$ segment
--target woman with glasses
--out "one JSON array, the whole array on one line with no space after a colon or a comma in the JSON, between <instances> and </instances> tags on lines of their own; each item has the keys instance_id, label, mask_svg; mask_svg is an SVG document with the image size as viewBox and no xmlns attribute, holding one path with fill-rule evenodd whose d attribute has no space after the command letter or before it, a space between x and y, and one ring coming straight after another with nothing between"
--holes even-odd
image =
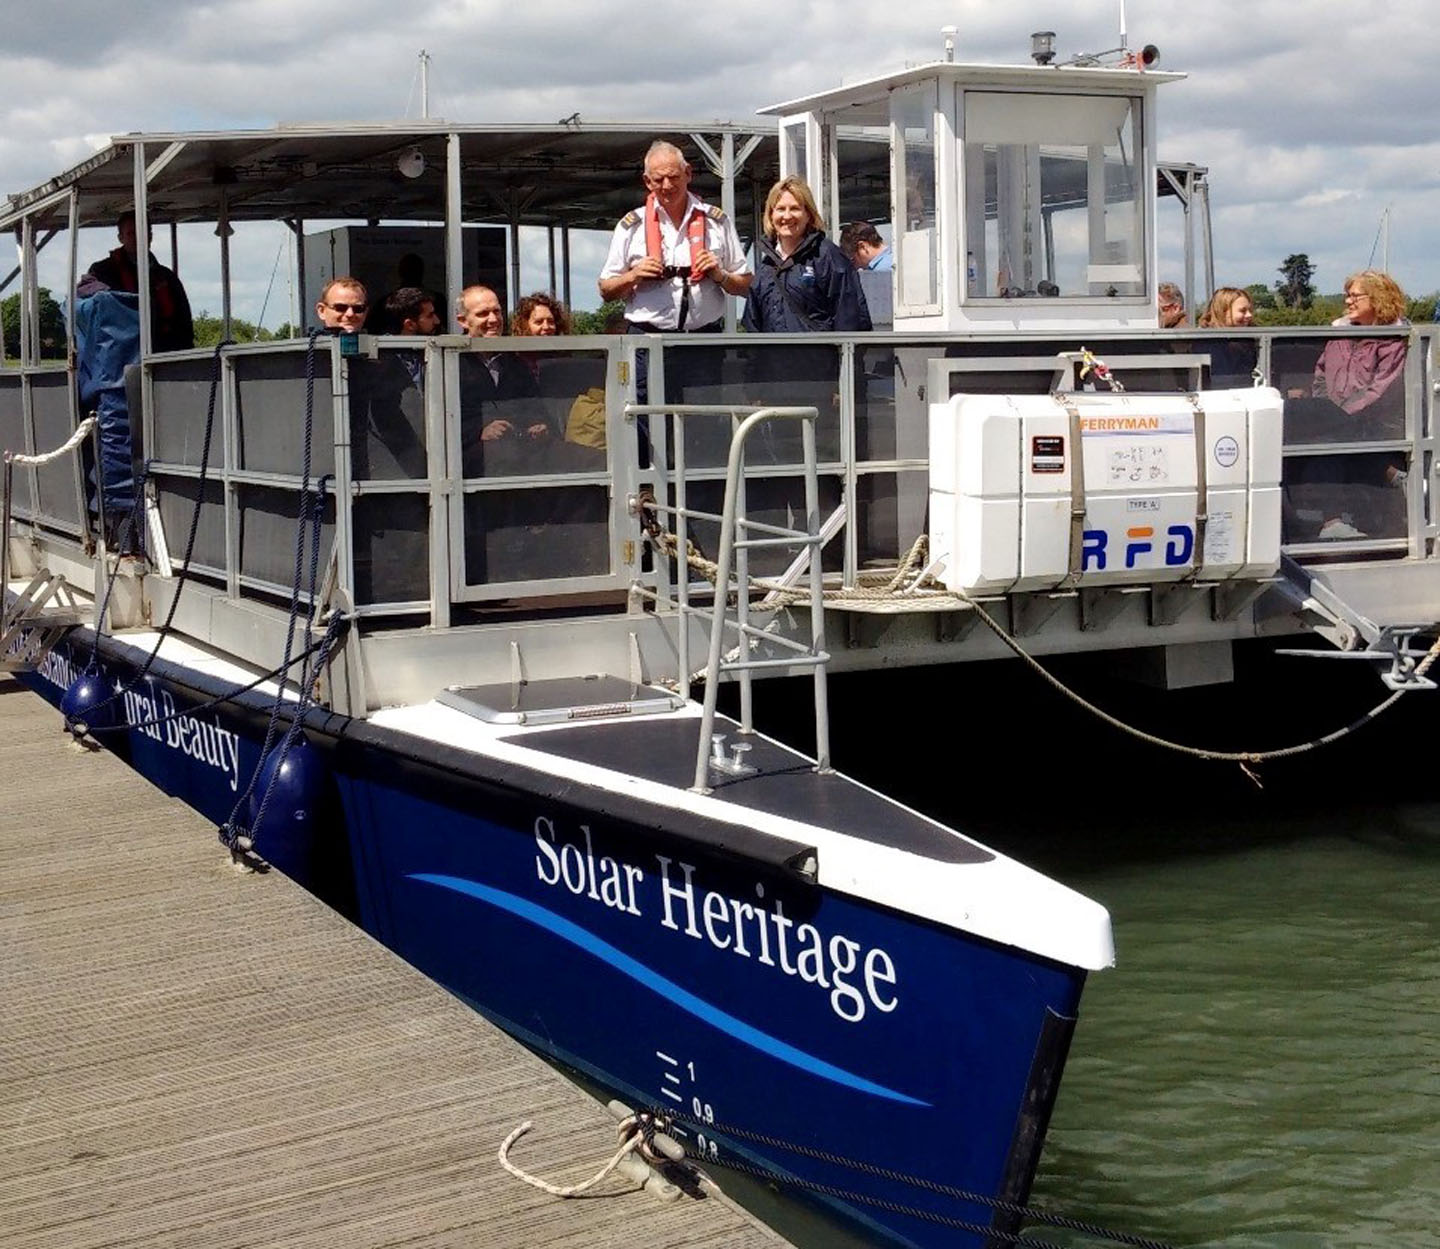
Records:
<instances>
[{"instance_id":1,"label":"woman with glasses","mask_svg":"<svg viewBox=\"0 0 1440 1249\"><path fill-rule=\"evenodd\" d=\"M1317 362L1312 388L1313 395L1329 399L1347 413L1370 419L1380 414L1371 410L1384 399L1404 367L1407 345L1403 338L1376 339L1349 337L1329 341ZM1367 269L1348 277L1345 286L1345 314L1333 323L1338 326L1386 326L1406 324L1404 313L1407 299L1395 280L1381 271Z\"/></svg>"},{"instance_id":2,"label":"woman with glasses","mask_svg":"<svg viewBox=\"0 0 1440 1249\"><path fill-rule=\"evenodd\" d=\"M1398 383L1404 371L1408 346L1405 337L1372 338L1348 336L1329 340L1318 359L1312 383L1312 394L1331 403L1343 415L1342 440L1397 439L1404 436L1404 394ZM1317 536L1322 541L1403 536L1406 527L1403 490L1408 472L1405 456L1393 453L1357 452L1341 456L1315 458L1309 475L1328 483L1335 496L1326 508ZM1369 269L1351 275L1345 282L1345 315L1334 322L1336 326L1404 326L1405 294L1389 274Z\"/></svg>"}]
</instances>

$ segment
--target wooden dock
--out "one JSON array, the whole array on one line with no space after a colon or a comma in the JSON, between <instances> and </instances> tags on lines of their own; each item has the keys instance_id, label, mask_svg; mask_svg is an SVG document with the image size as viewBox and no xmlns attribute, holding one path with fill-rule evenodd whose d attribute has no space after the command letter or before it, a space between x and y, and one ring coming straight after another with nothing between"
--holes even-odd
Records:
<instances>
[{"instance_id":1,"label":"wooden dock","mask_svg":"<svg viewBox=\"0 0 1440 1249\"><path fill-rule=\"evenodd\" d=\"M237 875L206 820L157 790L108 753L86 751L63 738L57 712L8 677L0 677L0 1241L9 1249L86 1249L97 1246L431 1247L782 1246L788 1243L721 1198L666 1201L613 1174L587 1199L564 1201L527 1186L502 1171L495 1154L503 1138L525 1118L536 1126L513 1150L515 1162L559 1184L587 1179L616 1148L615 1124L600 1105L526 1050L279 874Z\"/></svg>"}]
</instances>

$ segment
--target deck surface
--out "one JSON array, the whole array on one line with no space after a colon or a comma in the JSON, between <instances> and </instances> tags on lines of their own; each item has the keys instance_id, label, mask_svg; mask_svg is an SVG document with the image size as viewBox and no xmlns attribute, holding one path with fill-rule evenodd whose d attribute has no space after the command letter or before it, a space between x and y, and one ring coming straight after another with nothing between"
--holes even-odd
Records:
<instances>
[{"instance_id":1,"label":"deck surface","mask_svg":"<svg viewBox=\"0 0 1440 1249\"><path fill-rule=\"evenodd\" d=\"M93 1246L286 1247L473 1246L780 1246L787 1243L724 1200L683 1198L668 1205L613 1174L593 1199L562 1201L522 1184L502 1171L495 1154L506 1133L526 1118L536 1125L511 1156L557 1184L588 1178L615 1148L614 1123L593 1098L279 874L239 875L229 865L207 820L155 789L111 755L75 747L60 734L58 713L10 678L0 675L0 1230L5 1249L86 1249Z\"/></svg>"}]
</instances>

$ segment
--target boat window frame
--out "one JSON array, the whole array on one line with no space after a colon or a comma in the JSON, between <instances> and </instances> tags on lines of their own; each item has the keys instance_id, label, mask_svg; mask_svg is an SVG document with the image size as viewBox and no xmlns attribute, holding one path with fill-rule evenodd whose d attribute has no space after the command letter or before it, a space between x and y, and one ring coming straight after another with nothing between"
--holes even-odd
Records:
<instances>
[{"instance_id":1,"label":"boat window frame","mask_svg":"<svg viewBox=\"0 0 1440 1249\"><path fill-rule=\"evenodd\" d=\"M894 317L931 316L941 314L944 288L942 266L947 224L942 187L941 145L946 131L941 113L940 82L937 76L893 89L890 94L890 163ZM906 229L910 207L907 171L914 164L919 176L929 173L931 190L930 205L933 215L928 298L912 302L905 298L912 262L907 253L907 237L923 235L924 231ZM929 168L908 158L912 146L906 140L906 104L916 96L921 97L920 117L928 113ZM924 144L914 144L915 149L923 151Z\"/></svg>"},{"instance_id":2,"label":"boat window frame","mask_svg":"<svg viewBox=\"0 0 1440 1249\"><path fill-rule=\"evenodd\" d=\"M970 175L970 96L1028 96L1058 102L1068 99L1111 99L1127 101L1132 163L1137 194L1131 201L1134 220L1134 245L1139 277L1127 280L1139 286L1139 293L1109 295L1088 293L1046 297L1046 302L1069 307L1145 307L1153 304L1156 281L1152 251L1156 172L1150 132L1149 98L1143 89L1129 91L1113 86L1103 90L1068 90L1039 93L1033 86L957 85L957 122L955 139L964 231L957 241L964 269L960 290L960 305L992 309L1013 306L1018 296L972 294L969 270L972 250L972 231L978 227L983 237L986 221L983 174L977 187ZM976 268L982 270L986 262L982 254ZM1049 232L1042 227L1042 234L1048 242Z\"/></svg>"}]
</instances>

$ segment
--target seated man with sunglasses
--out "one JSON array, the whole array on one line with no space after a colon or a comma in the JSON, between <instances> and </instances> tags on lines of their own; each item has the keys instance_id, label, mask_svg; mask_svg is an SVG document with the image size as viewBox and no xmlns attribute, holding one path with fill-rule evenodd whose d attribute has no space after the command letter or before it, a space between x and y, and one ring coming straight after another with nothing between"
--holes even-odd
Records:
<instances>
[{"instance_id":1,"label":"seated man with sunglasses","mask_svg":"<svg viewBox=\"0 0 1440 1249\"><path fill-rule=\"evenodd\" d=\"M357 334L363 329L368 306L368 295L363 283L351 276L338 276L326 284L315 307L315 314L325 331L334 334Z\"/></svg>"}]
</instances>

